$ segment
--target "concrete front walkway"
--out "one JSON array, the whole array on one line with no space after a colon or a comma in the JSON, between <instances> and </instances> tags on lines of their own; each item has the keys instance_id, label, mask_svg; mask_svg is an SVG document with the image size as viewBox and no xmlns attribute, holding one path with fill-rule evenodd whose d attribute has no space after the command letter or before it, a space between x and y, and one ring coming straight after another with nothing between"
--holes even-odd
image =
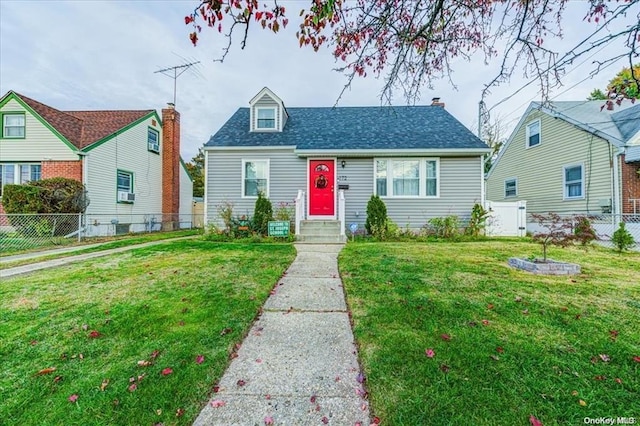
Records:
<instances>
[{"instance_id":1,"label":"concrete front walkway","mask_svg":"<svg viewBox=\"0 0 640 426\"><path fill-rule=\"evenodd\" d=\"M343 245L311 245L297 244L298 255L264 305L263 312L250 331L219 383L218 390L196 420L194 425L315 425L369 425L368 402L363 398L364 390L341 280L337 268L337 256Z\"/></svg>"}]
</instances>

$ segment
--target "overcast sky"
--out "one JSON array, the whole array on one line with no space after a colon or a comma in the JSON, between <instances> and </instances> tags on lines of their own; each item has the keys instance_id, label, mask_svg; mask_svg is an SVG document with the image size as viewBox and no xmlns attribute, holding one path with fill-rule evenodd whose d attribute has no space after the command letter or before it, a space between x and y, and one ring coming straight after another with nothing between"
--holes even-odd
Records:
<instances>
[{"instance_id":1,"label":"overcast sky","mask_svg":"<svg viewBox=\"0 0 640 426\"><path fill-rule=\"evenodd\" d=\"M288 106L333 106L345 82L343 75L332 70L336 65L328 48L315 53L310 49L299 49L295 35L298 13L309 1L280 1L288 10L291 26L277 35L264 31L252 31L245 51L236 45L223 64L212 61L219 57L225 40L212 30L204 29L198 47L193 47L188 37L191 27L184 25L184 17L200 2L187 0L145 1L55 1L0 0L0 94L14 90L60 110L117 109L161 109L173 99L173 80L154 71L190 62L201 62L177 79L177 105L182 121L182 156L187 162L239 107L247 107L250 99L265 86L273 90ZM459 62L452 77L458 88L454 90L447 80L439 82L433 90L422 91L421 104L429 104L432 97L439 96L450 113L475 132L478 107L482 89L496 74L498 60L488 67L477 61L471 64ZM587 76L593 67L591 58L579 66L580 60L570 67L555 100L584 100L593 88L605 88L607 82L626 64L621 61L595 77L576 85ZM551 42L547 45L563 53L596 27L583 21L588 3L580 1L569 4L564 25L565 40ZM356 79L338 106L380 105L381 81L368 77ZM491 112L512 128L530 101L539 99L537 84L532 84L512 99L495 107ZM509 83L494 89L486 101L490 109L527 82L519 73ZM407 103L397 94L396 104ZM599 55L610 54L610 48Z\"/></svg>"}]
</instances>

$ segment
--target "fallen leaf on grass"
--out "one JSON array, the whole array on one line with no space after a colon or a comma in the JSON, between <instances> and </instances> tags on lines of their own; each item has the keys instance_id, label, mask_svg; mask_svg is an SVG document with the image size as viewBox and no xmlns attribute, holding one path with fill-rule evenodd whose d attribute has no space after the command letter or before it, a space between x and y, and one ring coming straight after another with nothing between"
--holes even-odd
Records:
<instances>
[{"instance_id":1,"label":"fallen leaf on grass","mask_svg":"<svg viewBox=\"0 0 640 426\"><path fill-rule=\"evenodd\" d=\"M224 328L220 333L221 336L223 336L232 332L233 330L230 328Z\"/></svg>"},{"instance_id":2,"label":"fallen leaf on grass","mask_svg":"<svg viewBox=\"0 0 640 426\"><path fill-rule=\"evenodd\" d=\"M146 367L151 365L152 363L151 361L145 360L141 360L137 362L137 365L141 367Z\"/></svg>"},{"instance_id":3,"label":"fallen leaf on grass","mask_svg":"<svg viewBox=\"0 0 640 426\"><path fill-rule=\"evenodd\" d=\"M573 390L571 393L572 396L576 396L578 395L578 391L577 390Z\"/></svg>"},{"instance_id":4,"label":"fallen leaf on grass","mask_svg":"<svg viewBox=\"0 0 640 426\"><path fill-rule=\"evenodd\" d=\"M501 347L497 347L496 350L499 353L504 353L504 349Z\"/></svg>"},{"instance_id":5,"label":"fallen leaf on grass","mask_svg":"<svg viewBox=\"0 0 640 426\"><path fill-rule=\"evenodd\" d=\"M615 341L618 336L619 332L616 330L611 330L609 331L611 340Z\"/></svg>"},{"instance_id":6,"label":"fallen leaf on grass","mask_svg":"<svg viewBox=\"0 0 640 426\"><path fill-rule=\"evenodd\" d=\"M165 376L169 375L173 373L173 370L171 368L167 367L168 368L164 368L161 372L162 375Z\"/></svg>"},{"instance_id":7,"label":"fallen leaf on grass","mask_svg":"<svg viewBox=\"0 0 640 426\"><path fill-rule=\"evenodd\" d=\"M55 371L56 371L56 367L48 367L50 368L46 368L39 371L35 374L37 376L49 374Z\"/></svg>"},{"instance_id":8,"label":"fallen leaf on grass","mask_svg":"<svg viewBox=\"0 0 640 426\"><path fill-rule=\"evenodd\" d=\"M433 358L435 355L435 353L433 349L430 348L425 350L425 355L429 358Z\"/></svg>"},{"instance_id":9,"label":"fallen leaf on grass","mask_svg":"<svg viewBox=\"0 0 640 426\"><path fill-rule=\"evenodd\" d=\"M374 416L371 426L376 426L380 425L380 418L376 416L375 418Z\"/></svg>"},{"instance_id":10,"label":"fallen leaf on grass","mask_svg":"<svg viewBox=\"0 0 640 426\"><path fill-rule=\"evenodd\" d=\"M535 416L531 415L530 416L529 421L532 426L543 426L543 425L540 420L538 420Z\"/></svg>"},{"instance_id":11,"label":"fallen leaf on grass","mask_svg":"<svg viewBox=\"0 0 640 426\"><path fill-rule=\"evenodd\" d=\"M92 330L88 335L88 338L92 338L92 339L100 337L100 332L96 330Z\"/></svg>"},{"instance_id":12,"label":"fallen leaf on grass","mask_svg":"<svg viewBox=\"0 0 640 426\"><path fill-rule=\"evenodd\" d=\"M490 321L489 323L489 320L484 319L480 322L482 322L482 324L486 326L489 325Z\"/></svg>"},{"instance_id":13,"label":"fallen leaf on grass","mask_svg":"<svg viewBox=\"0 0 640 426\"><path fill-rule=\"evenodd\" d=\"M523 315L527 315L529 314L529 310L528 309L524 309L522 312Z\"/></svg>"},{"instance_id":14,"label":"fallen leaf on grass","mask_svg":"<svg viewBox=\"0 0 640 426\"><path fill-rule=\"evenodd\" d=\"M53 381L55 383L56 383L62 380L62 376L56 376Z\"/></svg>"},{"instance_id":15,"label":"fallen leaf on grass","mask_svg":"<svg viewBox=\"0 0 640 426\"><path fill-rule=\"evenodd\" d=\"M522 297L518 296L514 298L515 302L520 302L522 301Z\"/></svg>"},{"instance_id":16,"label":"fallen leaf on grass","mask_svg":"<svg viewBox=\"0 0 640 426\"><path fill-rule=\"evenodd\" d=\"M214 393L218 393L220 389L220 386L217 385L213 387L213 391Z\"/></svg>"},{"instance_id":17,"label":"fallen leaf on grass","mask_svg":"<svg viewBox=\"0 0 640 426\"><path fill-rule=\"evenodd\" d=\"M204 362L205 358L203 355L197 355L195 361L198 364L202 364Z\"/></svg>"},{"instance_id":18,"label":"fallen leaf on grass","mask_svg":"<svg viewBox=\"0 0 640 426\"><path fill-rule=\"evenodd\" d=\"M494 354L490 355L490 358L495 361L499 361L499 357L496 355L492 355Z\"/></svg>"},{"instance_id":19,"label":"fallen leaf on grass","mask_svg":"<svg viewBox=\"0 0 640 426\"><path fill-rule=\"evenodd\" d=\"M73 394L69 396L68 399L71 403L75 403L79 397L77 394Z\"/></svg>"},{"instance_id":20,"label":"fallen leaf on grass","mask_svg":"<svg viewBox=\"0 0 640 426\"><path fill-rule=\"evenodd\" d=\"M616 383L621 384L622 384L622 380L619 378L615 378Z\"/></svg>"},{"instance_id":21,"label":"fallen leaf on grass","mask_svg":"<svg viewBox=\"0 0 640 426\"><path fill-rule=\"evenodd\" d=\"M608 355L604 354L599 354L599 358L604 362L608 362L610 361L610 357Z\"/></svg>"},{"instance_id":22,"label":"fallen leaf on grass","mask_svg":"<svg viewBox=\"0 0 640 426\"><path fill-rule=\"evenodd\" d=\"M157 358L157 357L160 353L160 351L159 350L155 350L151 353L150 358L153 359Z\"/></svg>"},{"instance_id":23,"label":"fallen leaf on grass","mask_svg":"<svg viewBox=\"0 0 640 426\"><path fill-rule=\"evenodd\" d=\"M158 416L162 415L162 411L161 409L157 409L156 412L156 413Z\"/></svg>"},{"instance_id":24,"label":"fallen leaf on grass","mask_svg":"<svg viewBox=\"0 0 640 426\"><path fill-rule=\"evenodd\" d=\"M87 324L83 324L81 328L82 328L82 330L86 331L88 330L88 326Z\"/></svg>"},{"instance_id":25,"label":"fallen leaf on grass","mask_svg":"<svg viewBox=\"0 0 640 426\"><path fill-rule=\"evenodd\" d=\"M103 391L105 390L109 383L109 379L104 379L100 386L100 390Z\"/></svg>"},{"instance_id":26,"label":"fallen leaf on grass","mask_svg":"<svg viewBox=\"0 0 640 426\"><path fill-rule=\"evenodd\" d=\"M449 372L450 371L450 367L448 365L444 364L443 363L440 367L440 370L444 372L445 373Z\"/></svg>"},{"instance_id":27,"label":"fallen leaf on grass","mask_svg":"<svg viewBox=\"0 0 640 426\"><path fill-rule=\"evenodd\" d=\"M606 376L602 375L597 375L594 377L594 381L595 380L601 381L606 380Z\"/></svg>"},{"instance_id":28,"label":"fallen leaf on grass","mask_svg":"<svg viewBox=\"0 0 640 426\"><path fill-rule=\"evenodd\" d=\"M587 403L583 400L579 400L579 405L583 406L587 406Z\"/></svg>"},{"instance_id":29,"label":"fallen leaf on grass","mask_svg":"<svg viewBox=\"0 0 640 426\"><path fill-rule=\"evenodd\" d=\"M267 415L264 419L264 424L267 425L273 425L274 423L274 421L272 417L268 416Z\"/></svg>"},{"instance_id":30,"label":"fallen leaf on grass","mask_svg":"<svg viewBox=\"0 0 640 426\"><path fill-rule=\"evenodd\" d=\"M640 362L640 356L634 356L633 359L635 362Z\"/></svg>"},{"instance_id":31,"label":"fallen leaf on grass","mask_svg":"<svg viewBox=\"0 0 640 426\"><path fill-rule=\"evenodd\" d=\"M218 408L223 406L227 403L221 400L214 400L212 401L211 401L210 405L215 408Z\"/></svg>"},{"instance_id":32,"label":"fallen leaf on grass","mask_svg":"<svg viewBox=\"0 0 640 426\"><path fill-rule=\"evenodd\" d=\"M487 305L487 309L492 310L494 309L494 305L490 303L490 304Z\"/></svg>"},{"instance_id":33,"label":"fallen leaf on grass","mask_svg":"<svg viewBox=\"0 0 640 426\"><path fill-rule=\"evenodd\" d=\"M130 392L134 392L137 388L137 384L136 383L132 383L128 388L129 393Z\"/></svg>"},{"instance_id":34,"label":"fallen leaf on grass","mask_svg":"<svg viewBox=\"0 0 640 426\"><path fill-rule=\"evenodd\" d=\"M183 416L185 411L183 410L185 409L179 408L178 408L176 412L176 417L181 417Z\"/></svg>"},{"instance_id":35,"label":"fallen leaf on grass","mask_svg":"<svg viewBox=\"0 0 640 426\"><path fill-rule=\"evenodd\" d=\"M451 340L451 336L445 333L446 334L441 334L441 336L440 336L442 340L446 341L450 341Z\"/></svg>"}]
</instances>

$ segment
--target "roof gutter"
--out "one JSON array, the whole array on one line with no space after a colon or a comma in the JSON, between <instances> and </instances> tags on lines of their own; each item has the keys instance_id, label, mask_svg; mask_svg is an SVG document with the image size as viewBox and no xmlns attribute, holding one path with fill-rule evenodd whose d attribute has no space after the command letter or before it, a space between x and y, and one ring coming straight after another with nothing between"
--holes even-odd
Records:
<instances>
[{"instance_id":1,"label":"roof gutter","mask_svg":"<svg viewBox=\"0 0 640 426\"><path fill-rule=\"evenodd\" d=\"M374 156L381 157L414 156L422 155L425 156L451 156L451 157L463 155L483 155L492 151L490 148L461 148L459 149L354 149L322 150L318 149L314 150L300 149L295 149L295 154L301 157L319 156L317 157L328 156L361 157L370 157Z\"/></svg>"}]
</instances>

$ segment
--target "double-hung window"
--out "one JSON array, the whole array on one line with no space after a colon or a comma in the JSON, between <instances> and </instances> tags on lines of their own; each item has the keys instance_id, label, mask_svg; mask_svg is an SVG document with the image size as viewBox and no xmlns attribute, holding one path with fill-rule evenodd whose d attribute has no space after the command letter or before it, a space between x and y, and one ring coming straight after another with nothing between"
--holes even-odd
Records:
<instances>
[{"instance_id":1,"label":"double-hung window","mask_svg":"<svg viewBox=\"0 0 640 426\"><path fill-rule=\"evenodd\" d=\"M505 181L504 192L504 196L505 198L512 197L516 197L517 195L517 179L508 179L506 180Z\"/></svg>"},{"instance_id":2,"label":"double-hung window","mask_svg":"<svg viewBox=\"0 0 640 426\"><path fill-rule=\"evenodd\" d=\"M563 167L564 193L564 199L569 199L584 198L584 174L583 165L579 164L580 165L572 165Z\"/></svg>"},{"instance_id":3,"label":"double-hung window","mask_svg":"<svg viewBox=\"0 0 640 426\"><path fill-rule=\"evenodd\" d=\"M526 130L527 148L533 147L538 145L541 143L540 126L540 120L537 120L530 123L526 126Z\"/></svg>"},{"instance_id":4,"label":"double-hung window","mask_svg":"<svg viewBox=\"0 0 640 426\"><path fill-rule=\"evenodd\" d=\"M8 184L15 184L15 164L0 164L0 195L2 195L3 187Z\"/></svg>"},{"instance_id":5,"label":"double-hung window","mask_svg":"<svg viewBox=\"0 0 640 426\"><path fill-rule=\"evenodd\" d=\"M153 128L149 127L148 130L148 151L159 153L160 149L159 132Z\"/></svg>"},{"instance_id":6,"label":"double-hung window","mask_svg":"<svg viewBox=\"0 0 640 426\"><path fill-rule=\"evenodd\" d=\"M270 108L256 108L257 119L257 123L256 128L259 129L276 129L276 108Z\"/></svg>"},{"instance_id":7,"label":"double-hung window","mask_svg":"<svg viewBox=\"0 0 640 426\"><path fill-rule=\"evenodd\" d=\"M25 138L25 113L6 113L2 115L3 126L2 129L2 138Z\"/></svg>"},{"instance_id":8,"label":"double-hung window","mask_svg":"<svg viewBox=\"0 0 640 426\"><path fill-rule=\"evenodd\" d=\"M439 161L436 159L412 158L410 159L379 159L375 160L375 187L376 195L383 197L439 197Z\"/></svg>"},{"instance_id":9,"label":"double-hung window","mask_svg":"<svg viewBox=\"0 0 640 426\"><path fill-rule=\"evenodd\" d=\"M266 197L268 197L269 191L269 160L243 160L242 167L243 181L242 196L245 197L257 197L260 192Z\"/></svg>"}]
</instances>

